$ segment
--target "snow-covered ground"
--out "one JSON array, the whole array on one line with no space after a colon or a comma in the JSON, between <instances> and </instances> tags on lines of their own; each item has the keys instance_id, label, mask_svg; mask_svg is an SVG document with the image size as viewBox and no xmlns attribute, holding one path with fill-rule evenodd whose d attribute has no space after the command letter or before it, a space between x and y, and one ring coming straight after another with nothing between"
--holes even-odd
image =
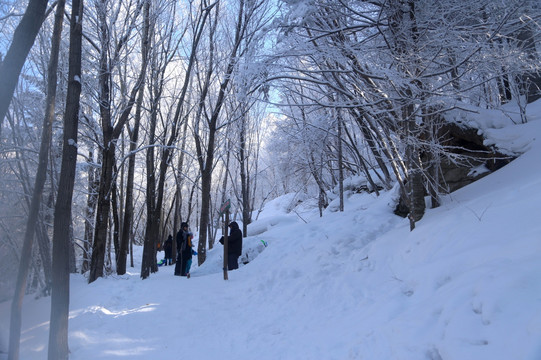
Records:
<instances>
[{"instance_id":1,"label":"snow-covered ground","mask_svg":"<svg viewBox=\"0 0 541 360\"><path fill-rule=\"evenodd\" d=\"M89 285L83 275L72 275L71 282L69 336L70 360L121 359L250 359L267 360L290 359L443 360L541 360L541 140L541 101L529 107L529 123L516 125L506 118L495 121L493 115L485 111L477 119L480 130L503 149L527 152L502 169L444 198L441 208L429 210L411 233L408 221L392 214L394 191L377 197L367 194L349 194L343 214L332 203L322 219L310 205L289 213L294 196L284 196L271 202L249 230L253 235L243 240L250 262L229 273L229 281L223 281L221 244L208 252L208 259L201 267L193 266L191 279L173 276L173 267L164 267L144 281L139 278L139 263L124 276L109 276ZM47 359L50 298L35 299L30 295L24 300L21 360ZM7 352L10 302L0 303L0 352ZM140 260L140 248L135 259Z\"/></svg>"}]
</instances>

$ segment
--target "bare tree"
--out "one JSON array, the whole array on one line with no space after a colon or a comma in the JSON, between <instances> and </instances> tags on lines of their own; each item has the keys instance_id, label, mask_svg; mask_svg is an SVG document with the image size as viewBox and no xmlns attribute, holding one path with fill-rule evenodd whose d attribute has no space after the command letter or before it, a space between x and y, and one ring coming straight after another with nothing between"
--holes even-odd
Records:
<instances>
[{"instance_id":1,"label":"bare tree","mask_svg":"<svg viewBox=\"0 0 541 360\"><path fill-rule=\"evenodd\" d=\"M37 223L43 190L47 174L47 167L49 151L52 134L52 125L54 118L57 81L57 75L58 61L64 12L65 1L60 0L57 5L54 28L51 44L51 54L48 69L46 108L41 139L38 167L32 194L23 246L21 253L19 269L17 278L16 289L13 300L11 310L10 335L10 344L9 355L10 359L18 359L19 355L19 348L21 324L21 317L22 301L24 296L28 274L34 236Z\"/></svg>"},{"instance_id":2,"label":"bare tree","mask_svg":"<svg viewBox=\"0 0 541 360\"><path fill-rule=\"evenodd\" d=\"M431 152L435 157L457 160L450 149L437 142L439 138L427 135L438 125L430 123L439 119L456 104L467 99L479 98L497 82L489 80L504 75L511 81L515 78L507 68L512 68L523 74L529 62L517 62L513 51L519 50L526 54L532 49L531 42L519 39L536 39L535 34L528 34L528 26L519 26L519 18L532 19L538 17L531 4L510 0L506 4L487 1L449 1L445 3L419 0L365 1L320 1L308 4L288 3L292 11L286 13L280 56L287 60L278 62L286 71L276 76L282 79L280 85L291 95L303 98L298 107L342 108L347 121L354 121L358 126L361 136L373 155L378 171L385 175L383 183L387 189L391 183L390 168L401 189L403 202L408 209L411 229L424 213L424 197L429 183L435 183L430 174L440 174L434 167L440 163L433 158L431 171L421 159L421 154ZM517 41L515 45L501 40L507 47L499 46L496 40L503 34L514 34ZM350 140L355 136L345 123L346 134ZM325 99L325 93L337 94L335 100ZM356 157L361 160L364 150L355 149ZM294 86L298 81L306 91L301 92ZM486 15L482 22L478 17L479 12ZM434 189L442 189L438 184Z\"/></svg>"},{"instance_id":3,"label":"bare tree","mask_svg":"<svg viewBox=\"0 0 541 360\"><path fill-rule=\"evenodd\" d=\"M235 4L236 17L233 33L226 37L232 40L223 62L225 65L219 77L219 83L215 84L218 90L214 97L209 93L212 86L211 81L215 76L216 65L218 61L217 56L224 53L224 47L217 48L215 42L218 36L216 23L209 29L209 54L206 66L206 71L198 100L199 106L194 117L194 138L198 163L201 176L201 210L199 228L198 263L202 264L206 259L207 238L211 204L212 177L214 168L218 133L222 126L221 121L221 112L230 89L230 85L236 71L239 59L243 57L249 47L247 45L256 32L261 31L261 22L265 20L264 13L265 1L251 1L239 0ZM214 21L223 18L218 16L218 11L222 10L222 6L216 6Z\"/></svg>"},{"instance_id":4,"label":"bare tree","mask_svg":"<svg viewBox=\"0 0 541 360\"><path fill-rule=\"evenodd\" d=\"M93 231L94 218L96 209L97 193L97 187L98 185L96 177L96 169L94 163L94 153L93 148L91 148L88 155L87 172L88 172L87 193L88 191L86 204L84 225L85 229L83 243L83 252L82 256L83 260L81 266L81 273L86 273L90 268L90 253Z\"/></svg>"},{"instance_id":5,"label":"bare tree","mask_svg":"<svg viewBox=\"0 0 541 360\"><path fill-rule=\"evenodd\" d=\"M64 120L64 137L61 172L60 171L59 190L55 210L53 241L53 275L51 305L51 314L48 351L48 359L63 360L69 358L68 339L69 287L69 252L72 200L75 177L77 154L77 144L80 102L81 86L81 72L83 0L73 0L70 24L70 39L69 62L68 87Z\"/></svg>"},{"instance_id":6,"label":"bare tree","mask_svg":"<svg viewBox=\"0 0 541 360\"><path fill-rule=\"evenodd\" d=\"M22 19L16 29L10 46L3 60L0 64L0 135L3 122L13 95L21 71L27 56L41 27L46 12L48 0L30 0Z\"/></svg>"},{"instance_id":7,"label":"bare tree","mask_svg":"<svg viewBox=\"0 0 541 360\"><path fill-rule=\"evenodd\" d=\"M100 85L99 96L99 103L103 136L102 165L97 205L96 220L89 283L93 282L99 277L103 276L109 219L111 204L112 183L114 179L114 174L116 142L119 138L128 119L140 88L143 84L146 71L146 63L141 64L140 72L130 92L126 106L122 110L117 122L113 125L113 118L111 110L111 92L112 72L111 65L117 62L121 52L126 45L127 40L133 31L144 1L138 2L133 13L129 13L125 21L127 29L125 34L114 45L112 55L109 47L111 42L106 11L108 0L102 0L99 4L98 14L101 44L99 65L100 69L99 81Z\"/></svg>"},{"instance_id":8,"label":"bare tree","mask_svg":"<svg viewBox=\"0 0 541 360\"><path fill-rule=\"evenodd\" d=\"M125 217L124 218L119 251L117 254L117 273L122 276L126 271L126 260L129 240L131 237L130 229L133 222L133 186L134 178L135 156L134 152L137 145L142 110L142 106L144 94L144 83L146 80L145 74L142 73L142 83L139 89L136 104L135 123L130 135L130 153L128 169L128 175L126 193ZM148 59L151 46L151 37L150 4L147 0L144 5L143 36L142 34L141 45L142 68L145 72L148 65Z\"/></svg>"},{"instance_id":9,"label":"bare tree","mask_svg":"<svg viewBox=\"0 0 541 360\"><path fill-rule=\"evenodd\" d=\"M207 6L204 1L195 17L193 39L189 51L189 55L183 83L173 117L169 136L161 151L161 157L157 174L154 167L155 159L154 147L148 147L147 152L147 218L143 259L141 273L143 279L148 277L150 272L157 272L156 257L156 246L160 237L160 224L162 217L162 213L166 175L171 163L173 153L172 149L177 140L186 107L186 101L190 82L197 52L202 36L206 28L207 19L214 5ZM151 105L149 124L149 144L155 144L156 140L155 132L158 115L158 105L163 89L163 82L157 81L154 87L153 99ZM163 78L163 73L158 75L155 79Z\"/></svg>"}]
</instances>

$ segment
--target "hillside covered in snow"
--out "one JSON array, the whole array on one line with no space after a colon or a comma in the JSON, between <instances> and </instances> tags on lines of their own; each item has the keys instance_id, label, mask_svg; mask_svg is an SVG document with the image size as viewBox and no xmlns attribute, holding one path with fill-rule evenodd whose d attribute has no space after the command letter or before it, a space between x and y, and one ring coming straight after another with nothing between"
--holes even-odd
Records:
<instances>
[{"instance_id":1,"label":"hillside covered in snow","mask_svg":"<svg viewBox=\"0 0 541 360\"><path fill-rule=\"evenodd\" d=\"M442 207L429 209L414 231L409 231L408 221L393 214L397 194L394 190L381 195L348 193L344 213L332 202L320 219L316 206L291 193L267 203L259 218L249 228L250 236L244 239L244 263L224 281L221 268L222 248L220 244L208 252L207 261L200 267L194 264L191 279L173 276L173 267L160 267L159 272L144 281L139 276L140 263L129 270L127 275L101 278L89 285L83 275L72 275L69 332L70 360L167 359L253 359L266 360L289 359L442 360L541 360L541 157L541 106L539 102L529 107L529 122L525 124L495 123L479 117L479 126L487 135L488 141L524 154L500 170L443 198ZM46 359L50 298L35 299L29 295L24 301L21 359ZM6 353L9 339L9 301L0 304L0 353ZM136 260L140 261L141 249L137 249Z\"/></svg>"}]
</instances>

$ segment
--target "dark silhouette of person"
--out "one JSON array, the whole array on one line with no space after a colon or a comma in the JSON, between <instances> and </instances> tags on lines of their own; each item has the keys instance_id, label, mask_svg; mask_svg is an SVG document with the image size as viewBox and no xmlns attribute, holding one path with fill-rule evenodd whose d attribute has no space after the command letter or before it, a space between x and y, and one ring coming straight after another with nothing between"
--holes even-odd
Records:
<instances>
[{"instance_id":1,"label":"dark silhouette of person","mask_svg":"<svg viewBox=\"0 0 541 360\"><path fill-rule=\"evenodd\" d=\"M188 225L185 221L181 224L181 228L177 234L176 238L177 250L177 260L174 275L181 276L187 276L189 272L189 265L191 266L192 251L192 247L191 240L193 238L193 234L188 230Z\"/></svg>"},{"instance_id":2,"label":"dark silhouette of person","mask_svg":"<svg viewBox=\"0 0 541 360\"><path fill-rule=\"evenodd\" d=\"M165 241L163 249L164 249L164 264L165 266L170 265L172 265L172 235L169 235L166 241Z\"/></svg>"},{"instance_id":3,"label":"dark silhouette of person","mask_svg":"<svg viewBox=\"0 0 541 360\"><path fill-rule=\"evenodd\" d=\"M230 233L228 237L228 270L238 269L238 259L242 253L242 247L243 235L241 231L237 222L233 221L227 226L230 228ZM224 242L224 237L222 236L219 241L223 246Z\"/></svg>"}]
</instances>

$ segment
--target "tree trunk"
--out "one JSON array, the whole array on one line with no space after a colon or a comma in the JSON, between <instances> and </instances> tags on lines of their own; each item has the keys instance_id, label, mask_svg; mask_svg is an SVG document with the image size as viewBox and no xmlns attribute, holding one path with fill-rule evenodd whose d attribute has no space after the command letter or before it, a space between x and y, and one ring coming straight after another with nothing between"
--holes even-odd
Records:
<instances>
[{"instance_id":1,"label":"tree trunk","mask_svg":"<svg viewBox=\"0 0 541 360\"><path fill-rule=\"evenodd\" d=\"M107 238L108 227L110 207L110 192L113 175L112 173L114 160L114 154L115 148L114 144L109 137L105 137L106 141L109 145L103 150L102 167L100 179L96 215L96 223L94 233L94 240L92 246L91 268L88 281L91 283L100 277L103 277L103 273L105 262L105 253Z\"/></svg>"},{"instance_id":2,"label":"tree trunk","mask_svg":"<svg viewBox=\"0 0 541 360\"><path fill-rule=\"evenodd\" d=\"M328 199L326 191L326 187L323 181L322 177L320 173L322 168L318 169L315 158L313 153L310 153L310 158L309 165L310 171L315 181L318 186L319 193L318 198L318 206L320 217L324 216L323 215L323 211L328 205ZM317 171L320 170L320 172Z\"/></svg>"},{"instance_id":3,"label":"tree trunk","mask_svg":"<svg viewBox=\"0 0 541 360\"><path fill-rule=\"evenodd\" d=\"M196 145L201 173L201 209L199 229L198 258L198 264L201 265L206 259L206 251L209 216L210 214L210 202L211 198L210 194L212 182L212 175L214 163L215 147L215 141L218 121L225 98L227 88L232 77L241 43L245 34L247 20L244 13L244 0L240 0L239 11L236 25L233 49L229 55L227 67L220 85L218 95L208 123L208 137L206 147L207 151L206 156L202 153L200 139L196 134ZM200 101L204 101L204 96Z\"/></svg>"},{"instance_id":4,"label":"tree trunk","mask_svg":"<svg viewBox=\"0 0 541 360\"><path fill-rule=\"evenodd\" d=\"M14 33L12 42L3 60L0 64L0 136L3 121L8 110L21 71L29 52L32 47L44 19L48 1L46 0L29 0L26 10L21 20Z\"/></svg>"},{"instance_id":5,"label":"tree trunk","mask_svg":"<svg viewBox=\"0 0 541 360\"><path fill-rule=\"evenodd\" d=\"M51 289L52 276L51 249L51 241L48 235L47 229L47 225L42 216L37 225L36 236L39 247L40 258L42 263L44 279L45 284L42 293L47 296L50 295Z\"/></svg>"},{"instance_id":6,"label":"tree trunk","mask_svg":"<svg viewBox=\"0 0 541 360\"><path fill-rule=\"evenodd\" d=\"M155 240L156 232L158 229L157 222L155 221L156 211L155 203L156 197L156 184L154 147L150 146L147 150L146 159L147 174L146 178L147 182L146 197L146 201L147 215L143 251L141 270L141 278L146 279L150 274L151 269L156 259L152 257L155 253ZM149 144L152 145L155 141L156 117L155 115L151 115L149 134Z\"/></svg>"},{"instance_id":7,"label":"tree trunk","mask_svg":"<svg viewBox=\"0 0 541 360\"><path fill-rule=\"evenodd\" d=\"M406 145L406 157L408 165L407 185L408 191L408 196L410 199L410 221L418 222L423 217L426 207L424 198L425 190L423 182L423 178L424 176L418 149L414 144L410 143Z\"/></svg>"},{"instance_id":8,"label":"tree trunk","mask_svg":"<svg viewBox=\"0 0 541 360\"><path fill-rule=\"evenodd\" d=\"M85 233L83 247L83 259L81 267L81 273L83 274L90 269L90 251L93 235L93 225L95 216L97 199L97 190L98 186L96 178L96 170L93 164L94 160L93 149L89 150L89 156L90 162L87 164L88 168L88 189L87 202L85 212Z\"/></svg>"},{"instance_id":9,"label":"tree trunk","mask_svg":"<svg viewBox=\"0 0 541 360\"><path fill-rule=\"evenodd\" d=\"M228 194L228 184L229 178L231 175L229 171L230 166L231 150L231 141L229 140L228 139L227 144L225 158L225 174L223 178L221 198L220 205L225 203L227 201L228 197L231 194Z\"/></svg>"},{"instance_id":10,"label":"tree trunk","mask_svg":"<svg viewBox=\"0 0 541 360\"><path fill-rule=\"evenodd\" d=\"M142 68L139 80L141 82L136 102L135 124L130 139L130 148L127 183L126 190L125 215L123 223L122 238L120 242L120 252L117 263L117 273L122 276L126 271L126 261L128 244L132 236L133 212L133 194L135 166L135 151L137 145L144 95L144 84L146 80L146 70L148 66L150 46L150 2L146 1L144 5L144 25L141 46ZM146 215L151 217L151 214Z\"/></svg>"},{"instance_id":11,"label":"tree trunk","mask_svg":"<svg viewBox=\"0 0 541 360\"><path fill-rule=\"evenodd\" d=\"M341 114L339 109L336 110L337 116L338 127L337 132L338 164L339 177L338 175L339 189L340 207L340 211L343 212L344 210L344 172L343 157L342 138L342 134L343 122Z\"/></svg>"},{"instance_id":12,"label":"tree trunk","mask_svg":"<svg viewBox=\"0 0 541 360\"><path fill-rule=\"evenodd\" d=\"M126 273L128 246L132 233L131 229L133 222L133 194L135 170L135 152L139 135L140 122L141 116L142 104L144 93L144 87L141 87L137 101L135 117L135 123L130 138L130 142L127 180L125 195L125 207L123 224L123 228L121 233L120 248L117 264L117 275L123 275Z\"/></svg>"},{"instance_id":13,"label":"tree trunk","mask_svg":"<svg viewBox=\"0 0 541 360\"><path fill-rule=\"evenodd\" d=\"M108 62L108 47L109 35L104 11L99 12L100 34L103 42L100 51L100 73L99 77L100 89L99 102L103 136L103 154L102 167L98 197L98 203L91 267L89 279L90 283L103 276L104 258L108 232L108 226L111 202L112 181L114 177L114 173L116 141L119 137L128 119L135 102L136 96L144 82L147 63L143 61L138 78L132 89L125 108L124 108L116 125L113 128L111 113L109 81L111 81L111 73ZM117 46L117 50L126 43L120 42ZM103 0L103 5L105 9L105 1Z\"/></svg>"},{"instance_id":14,"label":"tree trunk","mask_svg":"<svg viewBox=\"0 0 541 360\"><path fill-rule=\"evenodd\" d=\"M539 64L539 54L536 48L536 36L534 28L539 25L532 24L533 20L527 19L525 24L521 28L516 37L519 43L519 47L527 56L531 64ZM536 70L526 71L520 77L523 94L526 98L526 103L529 104L541 98L541 72L537 65ZM527 9L526 12L529 15L532 9ZM528 18L531 16L526 16L524 18ZM524 119L522 123L526 122Z\"/></svg>"},{"instance_id":15,"label":"tree trunk","mask_svg":"<svg viewBox=\"0 0 541 360\"><path fill-rule=\"evenodd\" d=\"M146 279L150 274L151 268L155 262L155 257L153 260L153 255L155 252L155 234L158 229L157 222L155 221L156 211L156 177L154 147L150 146L147 150L146 159L146 178L147 182L146 197L146 201L147 215L143 251L141 270L141 278ZM157 119L155 114L151 114L151 118L149 126L149 144L152 145L155 143L155 132Z\"/></svg>"},{"instance_id":16,"label":"tree trunk","mask_svg":"<svg viewBox=\"0 0 541 360\"><path fill-rule=\"evenodd\" d=\"M115 263L118 263L118 258L120 250L119 238L120 232L119 208L118 191L117 182L115 178L112 183L112 187L111 191L112 199L111 205L112 207L112 217L113 239L112 239L115 255ZM118 174L118 169L115 165L115 173Z\"/></svg>"},{"instance_id":17,"label":"tree trunk","mask_svg":"<svg viewBox=\"0 0 541 360\"><path fill-rule=\"evenodd\" d=\"M239 160L241 184L242 208L243 237L248 237L248 232L247 228L251 221L250 216L251 212L250 203L250 187L249 178L248 161L246 151L246 119L247 113L244 109L241 118L240 142L239 147Z\"/></svg>"},{"instance_id":18,"label":"tree trunk","mask_svg":"<svg viewBox=\"0 0 541 360\"><path fill-rule=\"evenodd\" d=\"M150 147L147 151L146 166L147 164L147 194L146 198L147 210L147 218L144 242L142 263L141 268L141 278L146 279L152 272L157 272L156 254L160 228L161 207L163 195L160 196L160 190L163 194L163 188L162 181L165 182L165 172L167 168L167 164L163 164L163 157L160 169L158 188L158 195L157 188L155 164L155 151L154 147ZM151 106L150 117L149 144L153 145L156 141L155 133L158 114L158 103L164 83L160 81L155 88L154 98ZM145 32L144 39L148 38L150 22L149 13L149 1L145 5ZM180 111L177 107L177 115L174 122L172 138L176 138L176 128ZM161 153L166 153L167 160L170 149L163 149ZM146 45L146 53L148 53L148 42ZM146 44L143 44L144 49ZM163 76L163 73L159 75Z\"/></svg>"},{"instance_id":19,"label":"tree trunk","mask_svg":"<svg viewBox=\"0 0 541 360\"><path fill-rule=\"evenodd\" d=\"M417 59L410 56L411 52L416 53L418 49L419 36L416 21L416 10L414 0L394 0L389 3L390 21L390 31L392 35L394 46L391 50L397 58L397 67L405 83L398 91L399 100L396 102L399 116L399 123L403 124L402 137L405 141L405 161L407 168L405 172L407 179L407 191L401 195L406 196L409 207L410 230L415 229L415 223L423 217L425 209L423 176L424 175L420 158L418 140L420 132L417 128L414 104L423 98L423 85L420 79L415 76L421 72Z\"/></svg>"},{"instance_id":20,"label":"tree trunk","mask_svg":"<svg viewBox=\"0 0 541 360\"><path fill-rule=\"evenodd\" d=\"M208 221L210 213L210 203L211 181L212 173L210 164L207 168L203 169L201 179L201 208L199 230L198 257L198 265L201 265L206 259L206 248L208 229Z\"/></svg>"},{"instance_id":21,"label":"tree trunk","mask_svg":"<svg viewBox=\"0 0 541 360\"><path fill-rule=\"evenodd\" d=\"M73 229L73 217L71 213L70 215L70 219L69 238L69 247L68 251L69 257L68 261L69 267L69 273L76 273L77 271L76 263L75 248L75 241Z\"/></svg>"},{"instance_id":22,"label":"tree trunk","mask_svg":"<svg viewBox=\"0 0 541 360\"><path fill-rule=\"evenodd\" d=\"M90 268L90 272L88 282L91 283L98 278L103 276L103 272L105 257L105 250L107 238L108 221L110 206L110 188L112 180L112 174L114 159L114 153L115 147L112 134L113 130L111 122L110 95L109 81L111 76L108 61L108 52L109 34L106 22L106 15L104 11L106 7L106 0L102 0L98 3L104 8L98 10L99 31L101 43L99 62L99 105L103 138L103 148L101 153L102 157L97 203L96 218L94 232L94 239L92 245L92 254Z\"/></svg>"},{"instance_id":23,"label":"tree trunk","mask_svg":"<svg viewBox=\"0 0 541 360\"><path fill-rule=\"evenodd\" d=\"M69 287L69 229L71 225L71 209L77 157L77 139L81 86L81 63L83 4L83 0L73 0L70 24L70 41L68 85L66 103L66 109L64 121L64 138L62 162L59 184L59 191L55 208L53 243L53 275L51 305L51 313L48 352L48 360L63 360L69 358L68 339Z\"/></svg>"},{"instance_id":24,"label":"tree trunk","mask_svg":"<svg viewBox=\"0 0 541 360\"><path fill-rule=\"evenodd\" d=\"M19 358L19 353L22 303L26 286L32 252L32 248L39 212L43 190L47 175L47 166L52 134L52 124L54 119L57 81L57 70L65 1L61 0L57 5L51 48L51 56L48 67L48 74L46 107L42 133L37 172L30 205L17 279L11 310L9 358L14 360ZM0 83L0 107L5 105L1 103L7 100L6 111L0 109L0 128L12 95L8 96L4 87L9 86L7 77L14 74L4 74L5 67L16 66L12 64L6 64L7 58L0 67ZM20 33L25 26L35 26L35 23L23 25L23 21L29 22L26 13L15 34L13 47L17 48L16 37L21 37ZM41 5L44 13L47 2L43 1L39 4L32 0L28 5L27 13L32 6ZM19 71L34 40L33 38L19 67ZM35 29L36 35L41 25L41 18L32 21L39 24ZM39 10L33 16L39 17ZM18 73L14 80L15 85L18 78Z\"/></svg>"}]
</instances>

